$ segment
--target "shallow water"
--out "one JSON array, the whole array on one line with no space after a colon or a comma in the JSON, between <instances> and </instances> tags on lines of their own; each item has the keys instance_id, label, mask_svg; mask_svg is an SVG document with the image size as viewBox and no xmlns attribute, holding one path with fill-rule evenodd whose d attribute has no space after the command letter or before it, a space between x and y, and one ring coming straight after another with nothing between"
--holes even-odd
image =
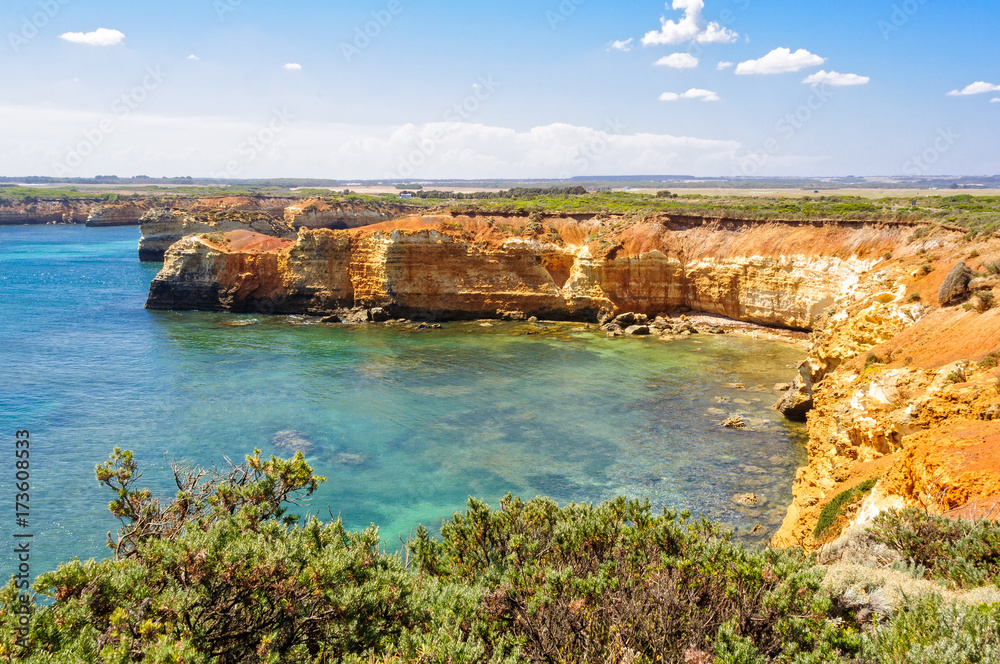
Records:
<instances>
[{"instance_id":1,"label":"shallow water","mask_svg":"<svg viewBox=\"0 0 1000 664\"><path fill-rule=\"evenodd\" d=\"M608 339L594 330L574 332L575 325L452 323L439 330L326 326L307 318L145 311L142 305L158 266L136 262L136 228L10 227L0 229L0 343L4 378L0 387L0 431L10 460L14 431L29 428L33 443L30 529L34 534L34 573L69 558L106 555L105 536L118 525L106 510L111 493L98 487L92 470L116 446L134 450L150 487L167 496L170 459L208 464L229 456L238 460L256 447L268 454L288 454L273 443L311 446L306 458L328 480L306 505L310 513L341 515L349 528L377 524L391 547L421 522L434 531L473 494L495 505L504 494L547 495L561 502L603 500L620 494L647 498L658 506L686 508L746 532L757 523L774 532L790 499L795 468L805 461L801 427L786 423L772 409L774 383L790 375L802 349L736 335L694 337L669 343L652 338ZM6 553L14 525L12 475L8 470L0 480L0 533ZM729 412L760 420L750 432L719 427ZM749 491L765 498L765 504L752 510L732 504L731 495ZM745 382L746 391L726 386Z\"/></svg>"}]
</instances>

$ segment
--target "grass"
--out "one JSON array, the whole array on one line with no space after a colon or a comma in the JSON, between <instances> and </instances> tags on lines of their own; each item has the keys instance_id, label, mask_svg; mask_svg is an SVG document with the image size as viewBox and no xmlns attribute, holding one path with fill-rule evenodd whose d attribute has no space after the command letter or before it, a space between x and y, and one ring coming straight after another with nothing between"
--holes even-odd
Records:
<instances>
[{"instance_id":1,"label":"grass","mask_svg":"<svg viewBox=\"0 0 1000 664\"><path fill-rule=\"evenodd\" d=\"M911 206L912 199L890 197L874 199L843 195L798 198L749 196L736 193L731 195L673 194L669 197L633 192L598 191L584 194L570 193L541 194L515 189L513 198L485 192L480 195L462 195L461 200L447 191L420 192L425 197L409 199L404 203L413 208L446 208L458 213L513 214L528 216L534 211L547 215L574 214L623 216L634 221L662 214L701 216L761 221L788 220L821 222L825 220L868 222L891 222L936 224L966 230L968 239L994 236L1000 228L1000 197L967 195L918 197L916 206ZM168 200L189 197L228 196L277 196L301 199L313 197L370 202L402 202L396 193L361 195L345 190L310 188L291 189L272 185L223 187L200 185L169 187L154 185L124 189L111 183L104 189L57 188L0 186L0 205L50 201L97 200L109 194L117 194L122 201L150 199ZM919 228L909 239L915 243L928 235L930 228ZM1000 274L1000 265L994 264L986 268Z\"/></svg>"},{"instance_id":2,"label":"grass","mask_svg":"<svg viewBox=\"0 0 1000 664\"><path fill-rule=\"evenodd\" d=\"M833 498L822 511L813 534L814 539L820 540L834 524L839 520L844 508L862 499L875 485L879 478L872 478L852 488L842 492Z\"/></svg>"}]
</instances>

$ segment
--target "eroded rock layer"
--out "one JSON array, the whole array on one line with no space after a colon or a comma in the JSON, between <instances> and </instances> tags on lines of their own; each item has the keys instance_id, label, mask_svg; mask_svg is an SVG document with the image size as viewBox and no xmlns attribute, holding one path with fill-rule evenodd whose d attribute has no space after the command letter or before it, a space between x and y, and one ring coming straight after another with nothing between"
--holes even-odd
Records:
<instances>
[{"instance_id":1,"label":"eroded rock layer","mask_svg":"<svg viewBox=\"0 0 1000 664\"><path fill-rule=\"evenodd\" d=\"M185 238L167 251L165 267L152 284L148 307L320 314L344 306L382 307L397 316L435 318L497 317L513 311L553 319L594 320L602 310L643 312L651 316L683 306L740 320L799 329L809 329L829 304L852 289L886 249L897 243L906 229L860 225L768 224L665 218L628 225L621 220L552 219L525 232L526 220L455 216L410 218L351 231L300 230L295 239L275 243L247 231Z\"/></svg>"}]
</instances>

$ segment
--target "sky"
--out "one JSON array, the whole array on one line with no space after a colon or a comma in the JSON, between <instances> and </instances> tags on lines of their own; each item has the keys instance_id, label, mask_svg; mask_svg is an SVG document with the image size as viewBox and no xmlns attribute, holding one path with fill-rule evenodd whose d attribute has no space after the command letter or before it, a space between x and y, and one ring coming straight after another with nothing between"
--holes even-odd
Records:
<instances>
[{"instance_id":1,"label":"sky","mask_svg":"<svg viewBox=\"0 0 1000 664\"><path fill-rule=\"evenodd\" d=\"M819 3L785 0L510 0L484 3L435 0L283 0L175 0L151 3L111 0L4 0L0 19L0 175L266 178L399 179L563 178L608 175L778 176L987 175L1000 174L1000 4L993 0L847 0Z\"/></svg>"}]
</instances>

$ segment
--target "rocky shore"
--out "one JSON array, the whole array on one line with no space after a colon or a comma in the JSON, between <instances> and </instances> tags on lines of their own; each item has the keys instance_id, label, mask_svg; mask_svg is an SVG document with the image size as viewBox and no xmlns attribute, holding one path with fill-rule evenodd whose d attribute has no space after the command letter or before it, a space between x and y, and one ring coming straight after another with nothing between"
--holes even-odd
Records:
<instances>
[{"instance_id":1,"label":"rocky shore","mask_svg":"<svg viewBox=\"0 0 1000 664\"><path fill-rule=\"evenodd\" d=\"M352 230L302 229L279 238L243 228L184 237L166 251L164 267L151 286L147 307L154 309L199 309L325 316L329 322L470 319L543 319L597 323L607 335L678 335L721 332L734 326L753 325L810 338L807 356L790 382L777 407L789 418L809 421L808 465L797 473L793 501L774 545L816 548L853 522L865 522L888 507L919 506L938 513L984 509L1000 500L1000 376L1000 309L992 308L1000 264L1000 241L972 242L953 230L908 225L756 222L693 218L552 217L545 220L456 215L418 216ZM834 518L836 528L816 532L825 507L846 505Z\"/></svg>"}]
</instances>

